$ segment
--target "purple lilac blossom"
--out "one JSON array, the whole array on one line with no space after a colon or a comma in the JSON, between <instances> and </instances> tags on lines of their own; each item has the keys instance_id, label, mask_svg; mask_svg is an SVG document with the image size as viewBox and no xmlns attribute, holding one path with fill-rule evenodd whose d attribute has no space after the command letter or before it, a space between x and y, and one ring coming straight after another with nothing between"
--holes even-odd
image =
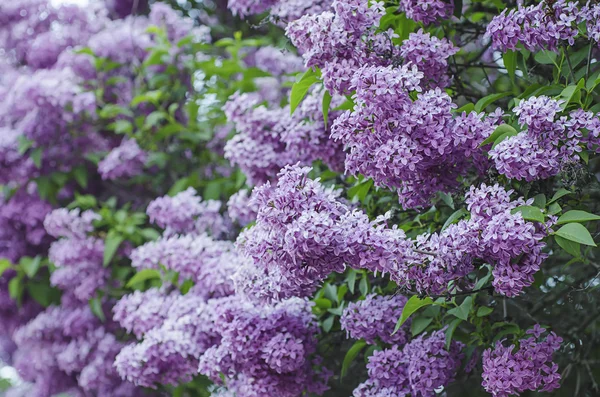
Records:
<instances>
[{"instance_id":1,"label":"purple lilac blossom","mask_svg":"<svg viewBox=\"0 0 600 397\"><path fill-rule=\"evenodd\" d=\"M109 152L107 156L98 163L98 171L102 178L106 180L125 179L140 175L143 171L144 165L148 158L148 154L140 148L134 139L123 139L120 145Z\"/></svg>"},{"instance_id":2,"label":"purple lilac blossom","mask_svg":"<svg viewBox=\"0 0 600 397\"><path fill-rule=\"evenodd\" d=\"M486 391L496 397L508 397L512 395L518 395L528 390L535 391L549 392L560 387L561 376L558 370L558 365L552 361L553 353L561 347L562 339L553 332L548 333L542 337L546 330L537 324L526 333L530 336L519 341L519 347L512 345L505 347L503 341L498 341L493 349L486 349L483 354L483 380L482 384Z\"/></svg>"}]
</instances>

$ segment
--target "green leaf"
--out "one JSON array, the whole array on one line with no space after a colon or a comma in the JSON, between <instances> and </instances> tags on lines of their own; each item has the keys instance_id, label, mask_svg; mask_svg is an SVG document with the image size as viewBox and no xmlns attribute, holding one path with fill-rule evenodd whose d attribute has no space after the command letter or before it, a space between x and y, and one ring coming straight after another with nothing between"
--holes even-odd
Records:
<instances>
[{"instance_id":1,"label":"green leaf","mask_svg":"<svg viewBox=\"0 0 600 397\"><path fill-rule=\"evenodd\" d=\"M561 212L562 210L562 208L558 203L554 202L550 204L548 208L548 214L551 215L556 215L556 214Z\"/></svg>"},{"instance_id":2,"label":"green leaf","mask_svg":"<svg viewBox=\"0 0 600 397\"><path fill-rule=\"evenodd\" d=\"M536 207L541 208L545 208L546 204L546 196L543 194L539 194L534 197L533 205Z\"/></svg>"},{"instance_id":3,"label":"green leaf","mask_svg":"<svg viewBox=\"0 0 600 397\"><path fill-rule=\"evenodd\" d=\"M9 281L8 286L9 296L14 300L18 302L20 302L24 288L24 286L22 282L22 278L17 276L13 278Z\"/></svg>"},{"instance_id":4,"label":"green leaf","mask_svg":"<svg viewBox=\"0 0 600 397\"><path fill-rule=\"evenodd\" d=\"M144 123L144 128L148 129L158 125L161 121L165 119L166 117L163 111L154 111L147 116Z\"/></svg>"},{"instance_id":5,"label":"green leaf","mask_svg":"<svg viewBox=\"0 0 600 397\"><path fill-rule=\"evenodd\" d=\"M126 287L131 289L135 285L142 282L153 279L161 279L161 274L158 270L154 269L143 269L139 271L127 282Z\"/></svg>"},{"instance_id":6,"label":"green leaf","mask_svg":"<svg viewBox=\"0 0 600 397\"><path fill-rule=\"evenodd\" d=\"M523 218L527 220L540 222L544 222L544 215L538 207L530 206L523 206L517 207L511 210L511 214L515 214L518 212L520 212Z\"/></svg>"},{"instance_id":7,"label":"green leaf","mask_svg":"<svg viewBox=\"0 0 600 397\"><path fill-rule=\"evenodd\" d=\"M560 216L556 224L562 224L574 222L584 222L596 220L600 220L600 216L584 211L578 210L571 210Z\"/></svg>"},{"instance_id":8,"label":"green leaf","mask_svg":"<svg viewBox=\"0 0 600 397\"><path fill-rule=\"evenodd\" d=\"M510 79L514 82L515 78L515 74L517 65L517 52L510 50L503 54L503 57L504 65L508 73Z\"/></svg>"},{"instance_id":9,"label":"green leaf","mask_svg":"<svg viewBox=\"0 0 600 397\"><path fill-rule=\"evenodd\" d=\"M12 263L9 260L5 259L0 259L0 276L7 270L12 267Z\"/></svg>"},{"instance_id":10,"label":"green leaf","mask_svg":"<svg viewBox=\"0 0 600 397\"><path fill-rule=\"evenodd\" d=\"M492 276L491 268L489 265L485 265L485 268L487 268L488 272L485 276L478 280L474 288L475 291L477 291L484 287Z\"/></svg>"},{"instance_id":11,"label":"green leaf","mask_svg":"<svg viewBox=\"0 0 600 397\"><path fill-rule=\"evenodd\" d=\"M354 295L356 279L357 274L356 270L352 269L349 269L349 272L347 278L346 276L346 281L350 292Z\"/></svg>"},{"instance_id":12,"label":"green leaf","mask_svg":"<svg viewBox=\"0 0 600 397\"><path fill-rule=\"evenodd\" d=\"M492 313L494 310L493 308L485 306L481 306L477 311L477 317L483 317L488 315Z\"/></svg>"},{"instance_id":13,"label":"green leaf","mask_svg":"<svg viewBox=\"0 0 600 397\"><path fill-rule=\"evenodd\" d=\"M95 297L95 298L90 299L89 304L91 310L93 314L103 322L107 319L106 318L103 310L101 301L99 297Z\"/></svg>"},{"instance_id":14,"label":"green leaf","mask_svg":"<svg viewBox=\"0 0 600 397\"><path fill-rule=\"evenodd\" d=\"M472 112L474 110L475 106L473 103L468 103L457 109L456 108L456 112L457 114L468 113Z\"/></svg>"},{"instance_id":15,"label":"green leaf","mask_svg":"<svg viewBox=\"0 0 600 397\"><path fill-rule=\"evenodd\" d=\"M40 147L38 147L31 152L30 156L33 161L35 165L38 169L41 168L42 162L43 149Z\"/></svg>"},{"instance_id":16,"label":"green leaf","mask_svg":"<svg viewBox=\"0 0 600 397\"><path fill-rule=\"evenodd\" d=\"M500 143L506 139L516 135L519 133L516 131L512 132L508 132L504 134L503 134L495 140L492 146L492 150L493 149Z\"/></svg>"},{"instance_id":17,"label":"green leaf","mask_svg":"<svg viewBox=\"0 0 600 397\"><path fill-rule=\"evenodd\" d=\"M88 177L86 168L82 167L78 167L73 170L73 174L74 178L77 182L83 189L87 188L88 182Z\"/></svg>"},{"instance_id":18,"label":"green leaf","mask_svg":"<svg viewBox=\"0 0 600 397\"><path fill-rule=\"evenodd\" d=\"M411 333L413 337L419 334L426 329L433 320L433 318L431 317L417 317L413 319L412 318L411 327Z\"/></svg>"},{"instance_id":19,"label":"green leaf","mask_svg":"<svg viewBox=\"0 0 600 397\"><path fill-rule=\"evenodd\" d=\"M334 323L335 317L336 316L329 316L329 317L325 319L322 323L322 327L324 331L328 333L332 328Z\"/></svg>"},{"instance_id":20,"label":"green leaf","mask_svg":"<svg viewBox=\"0 0 600 397\"><path fill-rule=\"evenodd\" d=\"M328 118L330 106L332 98L331 93L330 95L329 91L325 90L322 101L322 109L324 121L325 129L327 129L328 125Z\"/></svg>"},{"instance_id":21,"label":"green leaf","mask_svg":"<svg viewBox=\"0 0 600 397\"><path fill-rule=\"evenodd\" d=\"M565 102L560 106L564 111L567 107L571 102L579 102L581 98L581 89L583 89L585 84L583 77L576 85L570 85L563 89L563 90L559 96L559 98Z\"/></svg>"},{"instance_id":22,"label":"green leaf","mask_svg":"<svg viewBox=\"0 0 600 397\"><path fill-rule=\"evenodd\" d=\"M113 230L110 230L107 234L105 242L105 246L103 258L103 266L107 266L115 255L118 248L124 239L122 236Z\"/></svg>"},{"instance_id":23,"label":"green leaf","mask_svg":"<svg viewBox=\"0 0 600 397\"><path fill-rule=\"evenodd\" d=\"M474 108L475 112L479 112L478 113L483 111L490 105L494 102L498 100L507 96L511 95L511 92L505 92L501 93L498 93L489 95L482 98L475 104Z\"/></svg>"},{"instance_id":24,"label":"green leaf","mask_svg":"<svg viewBox=\"0 0 600 397\"><path fill-rule=\"evenodd\" d=\"M468 319L468 316L473 305L473 299L471 296L467 296L464 300L461 305L455 308L448 310L448 314L451 314L458 318L459 318L465 321Z\"/></svg>"},{"instance_id":25,"label":"green leaf","mask_svg":"<svg viewBox=\"0 0 600 397\"><path fill-rule=\"evenodd\" d=\"M37 302L44 307L48 307L51 303L58 303L60 300L60 292L56 289L45 283L28 283L26 288L29 296L30 296Z\"/></svg>"},{"instance_id":26,"label":"green leaf","mask_svg":"<svg viewBox=\"0 0 600 397\"><path fill-rule=\"evenodd\" d=\"M498 138L506 134L507 133L512 133L517 134L517 132L513 126L506 124L502 124L497 127L496 128L489 137L484 140L479 146L481 147L495 142Z\"/></svg>"},{"instance_id":27,"label":"green leaf","mask_svg":"<svg viewBox=\"0 0 600 397\"><path fill-rule=\"evenodd\" d=\"M586 245L593 246L595 247L596 245L591 235L587 229L582 225L578 223L568 223L560 228L555 234L556 235L571 241Z\"/></svg>"},{"instance_id":28,"label":"green leaf","mask_svg":"<svg viewBox=\"0 0 600 397\"><path fill-rule=\"evenodd\" d=\"M327 310L331 308L332 307L332 303L329 299L323 298L318 298L314 300L316 307L317 307L323 310Z\"/></svg>"},{"instance_id":29,"label":"green leaf","mask_svg":"<svg viewBox=\"0 0 600 397\"><path fill-rule=\"evenodd\" d=\"M365 202L364 201L369 191L373 185L373 179L368 179L349 189L347 193L350 199L356 199L361 202Z\"/></svg>"},{"instance_id":30,"label":"green leaf","mask_svg":"<svg viewBox=\"0 0 600 397\"><path fill-rule=\"evenodd\" d=\"M445 346L448 351L449 349L452 341L453 335L455 331L458 326L463 320L459 318L452 320L445 332L446 340L446 344Z\"/></svg>"},{"instance_id":31,"label":"green leaf","mask_svg":"<svg viewBox=\"0 0 600 397\"><path fill-rule=\"evenodd\" d=\"M302 101L307 94L309 90L312 85L319 81L319 73L315 72L312 68L307 70L304 74L292 87L290 97L290 113L293 114L296 109Z\"/></svg>"},{"instance_id":32,"label":"green leaf","mask_svg":"<svg viewBox=\"0 0 600 397\"><path fill-rule=\"evenodd\" d=\"M580 243L568 240L564 238L557 235L555 235L554 238L557 244L565 251L571 255L575 257L580 257L581 255L581 248Z\"/></svg>"},{"instance_id":33,"label":"green leaf","mask_svg":"<svg viewBox=\"0 0 600 397\"><path fill-rule=\"evenodd\" d=\"M369 290L369 286L367 276L368 275L364 274L363 275L359 284L359 291L360 291L362 296L366 296L368 294Z\"/></svg>"},{"instance_id":34,"label":"green leaf","mask_svg":"<svg viewBox=\"0 0 600 397\"><path fill-rule=\"evenodd\" d=\"M357 356L364 348L368 344L363 340L357 340L347 352L344 358L341 371L340 380L344 378L347 374L348 370L350 366Z\"/></svg>"},{"instance_id":35,"label":"green leaf","mask_svg":"<svg viewBox=\"0 0 600 397\"><path fill-rule=\"evenodd\" d=\"M466 209L462 208L461 208L450 215L442 227L441 231L443 231L449 226L454 223L455 223L461 218L469 214L469 213Z\"/></svg>"},{"instance_id":36,"label":"green leaf","mask_svg":"<svg viewBox=\"0 0 600 397\"><path fill-rule=\"evenodd\" d=\"M23 257L19 263L20 266L29 278L33 278L39 269L41 265L41 256L38 255L34 258L27 257Z\"/></svg>"},{"instance_id":37,"label":"green leaf","mask_svg":"<svg viewBox=\"0 0 600 397\"><path fill-rule=\"evenodd\" d=\"M158 231L152 228L145 228L140 230L140 233L146 240L153 241L157 240L161 235Z\"/></svg>"},{"instance_id":38,"label":"green leaf","mask_svg":"<svg viewBox=\"0 0 600 397\"><path fill-rule=\"evenodd\" d=\"M560 188L553 196L551 200L547 203L549 204L557 200L566 195L572 194L572 192L563 188Z\"/></svg>"},{"instance_id":39,"label":"green leaf","mask_svg":"<svg viewBox=\"0 0 600 397\"><path fill-rule=\"evenodd\" d=\"M545 50L542 50L542 51L535 54L534 58L537 63L543 64L550 65L550 64L557 65L557 64L556 60L558 55L556 53Z\"/></svg>"},{"instance_id":40,"label":"green leaf","mask_svg":"<svg viewBox=\"0 0 600 397\"><path fill-rule=\"evenodd\" d=\"M396 333L409 317L419 309L425 306L433 304L435 302L429 297L425 297L424 299L420 299L416 294L408 300L403 309L401 317L398 320L393 333Z\"/></svg>"}]
</instances>

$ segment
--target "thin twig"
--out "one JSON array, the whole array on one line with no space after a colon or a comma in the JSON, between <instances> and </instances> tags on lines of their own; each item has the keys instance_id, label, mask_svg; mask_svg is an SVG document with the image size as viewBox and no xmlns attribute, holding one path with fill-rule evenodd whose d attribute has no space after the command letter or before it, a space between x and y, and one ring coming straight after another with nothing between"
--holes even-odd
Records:
<instances>
[{"instance_id":1,"label":"thin twig","mask_svg":"<svg viewBox=\"0 0 600 397\"><path fill-rule=\"evenodd\" d=\"M563 44L562 47L563 47L563 51L565 55L570 71L570 74L573 81L575 84L575 77L573 68L568 51L565 44Z\"/></svg>"}]
</instances>

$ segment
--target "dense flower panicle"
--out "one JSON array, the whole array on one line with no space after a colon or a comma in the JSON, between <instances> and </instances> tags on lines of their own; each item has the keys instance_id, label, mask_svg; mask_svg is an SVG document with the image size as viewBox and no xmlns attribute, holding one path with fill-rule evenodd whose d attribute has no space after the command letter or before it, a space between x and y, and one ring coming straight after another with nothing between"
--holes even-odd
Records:
<instances>
[{"instance_id":1,"label":"dense flower panicle","mask_svg":"<svg viewBox=\"0 0 600 397\"><path fill-rule=\"evenodd\" d=\"M448 75L448 58L456 53L459 49L446 39L440 39L428 33L424 33L421 28L418 32L410 34L407 40L403 41L398 54L404 58L405 63L415 64L424 75L421 84L426 88L430 87L432 88L436 87L445 88L450 82Z\"/></svg>"},{"instance_id":2,"label":"dense flower panicle","mask_svg":"<svg viewBox=\"0 0 600 397\"><path fill-rule=\"evenodd\" d=\"M231 294L233 289L233 283L231 277L243 259L234 249L233 243L226 241L217 241L204 234L198 235L176 235L165 237L153 242L149 242L134 249L130 255L133 267L139 269L160 269L164 266L168 270L172 270L179 273L182 281L189 279L202 286L207 296L225 296Z\"/></svg>"},{"instance_id":3,"label":"dense flower panicle","mask_svg":"<svg viewBox=\"0 0 600 397\"><path fill-rule=\"evenodd\" d=\"M458 177L472 168L481 173L486 163L479 144L494 130L497 118L492 117L485 121L481 115L468 115L464 113L455 118L451 113L455 107L448 95L437 88L419 94L416 101L412 102L409 96L410 91L421 91L420 84L424 76L413 63L399 68L375 66L364 66L352 78L352 86L356 91L354 98L356 105L352 111L347 111L335 120L332 129L332 138L343 143L346 150L346 172L353 174L362 174L373 179L376 184L398 190L400 203L406 208L422 207L429 202L436 192L454 189L458 184Z\"/></svg>"},{"instance_id":4,"label":"dense flower panicle","mask_svg":"<svg viewBox=\"0 0 600 397\"><path fill-rule=\"evenodd\" d=\"M503 10L501 14L494 17L487 27L486 36L491 38L493 47L503 51L516 49L517 44L521 43L530 51L545 49L553 51L564 42L573 45L578 33L577 24L586 20L586 13L579 9L576 2L569 2L564 0L545 1L525 7L522 3L517 3L517 9Z\"/></svg>"},{"instance_id":5,"label":"dense flower panicle","mask_svg":"<svg viewBox=\"0 0 600 397\"><path fill-rule=\"evenodd\" d=\"M119 146L111 150L105 158L98 163L98 171L102 178L106 180L111 180L123 178L130 178L138 175L142 173L144 165L148 158L148 154L140 148L134 139L124 139Z\"/></svg>"},{"instance_id":6,"label":"dense flower panicle","mask_svg":"<svg viewBox=\"0 0 600 397\"><path fill-rule=\"evenodd\" d=\"M215 330L222 338L200 358L199 373L209 376L216 383L221 384L220 373L225 374L225 386L239 397L249 397L272 394L284 397L298 397L305 391L320 394L327 389L326 384L330 373L325 370L317 372L312 368L319 363L312 357L316 350L318 326L311 312L311 302L296 298L278 303L271 307L244 305L232 305L222 310L215 321Z\"/></svg>"},{"instance_id":7,"label":"dense flower panicle","mask_svg":"<svg viewBox=\"0 0 600 397\"><path fill-rule=\"evenodd\" d=\"M191 35L196 42L203 42L208 43L211 41L210 28L206 26L195 26L194 19L181 15L168 5L162 3L152 4L148 18L151 25L157 26L165 29L170 42L177 43L186 36Z\"/></svg>"},{"instance_id":8,"label":"dense flower panicle","mask_svg":"<svg viewBox=\"0 0 600 397\"><path fill-rule=\"evenodd\" d=\"M284 166L298 162L308 165L317 160L323 160L332 170L339 170L343 161L340 145L329 138L329 127L340 112L333 111L328 113L328 126L325 125L322 109L323 90L313 89L294 114L290 114L289 105L285 107L258 105L262 99L256 94L234 94L223 108L229 120L234 123L237 133L225 146L225 157L242 169L251 184L261 184L273 178ZM341 96L332 99L331 108L339 105L342 100Z\"/></svg>"},{"instance_id":9,"label":"dense flower panicle","mask_svg":"<svg viewBox=\"0 0 600 397\"><path fill-rule=\"evenodd\" d=\"M580 163L581 159L578 153L582 151L582 144L586 144L589 150L596 150L598 141L598 128L600 121L598 115L581 109L573 111L564 116L559 116L563 106L563 102L544 96L529 98L520 102L513 110L518 117L520 125L527 128L514 136L510 136L498 144L489 152L490 156L499 172L513 179L531 181L548 178L558 174L565 165Z\"/></svg>"},{"instance_id":10,"label":"dense flower panicle","mask_svg":"<svg viewBox=\"0 0 600 397\"><path fill-rule=\"evenodd\" d=\"M251 65L268 72L274 76L280 76L303 71L303 63L301 58L293 53L271 46L266 46L258 49L249 57L247 57L243 60L247 63L251 60Z\"/></svg>"},{"instance_id":11,"label":"dense flower panicle","mask_svg":"<svg viewBox=\"0 0 600 397\"><path fill-rule=\"evenodd\" d=\"M256 220L256 216L258 211L258 207L250 203L253 192L249 192L248 189L241 189L230 197L227 204L227 212L230 218L238 223L239 225L244 226Z\"/></svg>"},{"instance_id":12,"label":"dense flower panicle","mask_svg":"<svg viewBox=\"0 0 600 397\"><path fill-rule=\"evenodd\" d=\"M238 15L243 18L269 11L275 23L280 21L284 23L293 21L305 15L317 14L330 8L332 0L269 0L265 1L255 0L228 0L228 7L234 15Z\"/></svg>"},{"instance_id":13,"label":"dense flower panicle","mask_svg":"<svg viewBox=\"0 0 600 397\"><path fill-rule=\"evenodd\" d=\"M49 239L43 225L44 219L52 209L51 205L39 197L35 185L31 184L20 189L9 199L0 198L0 258L5 258L17 263L22 256L29 256L33 257L45 251L49 243Z\"/></svg>"},{"instance_id":14,"label":"dense flower panicle","mask_svg":"<svg viewBox=\"0 0 600 397\"><path fill-rule=\"evenodd\" d=\"M88 234L94 230L93 221L100 219L99 215L93 211L87 210L82 212L78 208L71 210L64 208L61 208L54 210L45 217L44 222L44 226L48 234L56 238L63 237L84 239Z\"/></svg>"},{"instance_id":15,"label":"dense flower panicle","mask_svg":"<svg viewBox=\"0 0 600 397\"><path fill-rule=\"evenodd\" d=\"M165 236L170 236L174 234L197 234L208 233L215 238L221 237L229 232L230 222L221 215L220 211L222 204L220 201L214 200L203 201L201 197L197 195L196 190L191 187L173 196L166 196L160 197L152 201L148 206L146 211L151 221L165 230Z\"/></svg>"},{"instance_id":16,"label":"dense flower panicle","mask_svg":"<svg viewBox=\"0 0 600 397\"><path fill-rule=\"evenodd\" d=\"M502 341L497 342L494 348L485 350L483 354L483 380L482 384L486 391L490 393L495 397L507 397L513 395L519 395L527 390L549 392L560 387L561 376L558 370L558 365L552 361L553 353L559 349L562 341L553 331L542 337L546 330L536 324L533 329L527 330L528 338L520 340L518 349L513 345L505 347Z\"/></svg>"},{"instance_id":17,"label":"dense flower panicle","mask_svg":"<svg viewBox=\"0 0 600 397\"><path fill-rule=\"evenodd\" d=\"M408 326L409 322L394 334L394 330L397 320L401 315L407 298L401 295L387 296L380 296L372 294L366 297L365 300L350 303L343 313L340 319L340 323L343 330L346 330L347 335L355 339L363 339L370 344L375 344L378 339L385 343L403 346L408 340Z\"/></svg>"},{"instance_id":18,"label":"dense flower panicle","mask_svg":"<svg viewBox=\"0 0 600 397\"><path fill-rule=\"evenodd\" d=\"M140 390L136 390L131 384L125 385L118 375L112 364L116 355L124 345L93 315L87 304L80 306L73 306L64 303L60 306L51 306L16 331L15 338L18 349L15 354L15 366L24 380L34 383L34 396L49 397L61 392L72 391L82 395L90 394L102 396L140 396Z\"/></svg>"},{"instance_id":19,"label":"dense flower panicle","mask_svg":"<svg viewBox=\"0 0 600 397\"><path fill-rule=\"evenodd\" d=\"M462 343L454 341L450 344L450 349L446 350L445 333L441 330L428 335L424 334L414 339L401 350L396 345L389 349L374 352L367 365L369 379L354 390L354 397L414 396L431 397L436 395L435 390L452 382L457 371L460 367L463 356L461 352L464 346Z\"/></svg>"},{"instance_id":20,"label":"dense flower panicle","mask_svg":"<svg viewBox=\"0 0 600 397\"><path fill-rule=\"evenodd\" d=\"M441 0L399 0L399 9L405 12L407 17L417 22L421 22L426 25L437 22L437 21L451 17L454 9L454 0L447 1Z\"/></svg>"}]
</instances>

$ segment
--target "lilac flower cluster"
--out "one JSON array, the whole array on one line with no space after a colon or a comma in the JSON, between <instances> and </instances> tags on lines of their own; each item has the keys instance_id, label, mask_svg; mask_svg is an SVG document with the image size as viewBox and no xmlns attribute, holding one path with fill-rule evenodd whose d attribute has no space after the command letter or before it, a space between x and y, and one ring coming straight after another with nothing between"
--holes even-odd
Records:
<instances>
[{"instance_id":1,"label":"lilac flower cluster","mask_svg":"<svg viewBox=\"0 0 600 397\"><path fill-rule=\"evenodd\" d=\"M582 151L582 145L586 145L591 150L597 150L600 139L600 118L591 112L580 109L571 112L566 116L558 116L562 112L561 101L544 96L529 98L520 102L513 110L521 126L526 128L515 136L509 137L501 142L489 152L490 156L499 172L512 179L531 181L548 178L557 174L567 164L579 163L581 160L578 153Z\"/></svg>"},{"instance_id":2,"label":"lilac flower cluster","mask_svg":"<svg viewBox=\"0 0 600 397\"><path fill-rule=\"evenodd\" d=\"M517 50L517 44L521 43L527 50L534 51L545 49L554 51L563 43L574 44L574 40L578 35L578 24L587 19L586 13L578 8L577 2L570 2L564 0L545 1L525 7L522 2L517 2L517 9L503 10L501 14L494 17L487 27L486 36L491 38L493 48L503 50Z\"/></svg>"},{"instance_id":3,"label":"lilac flower cluster","mask_svg":"<svg viewBox=\"0 0 600 397\"><path fill-rule=\"evenodd\" d=\"M407 298L401 295L385 296L370 294L363 300L356 302L351 302L344 311L340 319L341 328L346 331L348 336L354 339L363 339L370 344L376 344L379 339L385 343L403 346L409 339L408 331L410 322L408 322L394 334L394 330L397 320L401 315Z\"/></svg>"},{"instance_id":4,"label":"lilac flower cluster","mask_svg":"<svg viewBox=\"0 0 600 397\"><path fill-rule=\"evenodd\" d=\"M405 12L407 17L417 22L421 22L426 25L437 22L441 19L446 19L450 17L454 9L454 0L447 1L441 0L399 0L399 9Z\"/></svg>"},{"instance_id":5,"label":"lilac flower cluster","mask_svg":"<svg viewBox=\"0 0 600 397\"><path fill-rule=\"evenodd\" d=\"M230 226L230 221L221 215L220 210L222 206L221 202L217 200L213 200L203 201L194 189L190 187L184 191L179 193L172 197L168 196L160 197L152 201L148 206L146 211L151 221L165 230L164 236L171 236L175 234L198 234L207 233L216 238L224 236L229 232Z\"/></svg>"},{"instance_id":6,"label":"lilac flower cluster","mask_svg":"<svg viewBox=\"0 0 600 397\"><path fill-rule=\"evenodd\" d=\"M454 189L458 184L457 178L474 167L485 168L486 161L478 145L494 130L497 120L496 116L485 118L477 113L463 114L453 117L452 112L455 107L449 96L438 88L418 94L416 102L410 99L409 91L421 91L420 83L424 76L413 63L400 68L373 66L365 66L358 70L352 79L351 85L356 92L354 96L355 106L352 111L347 111L335 120L332 130L332 138L343 143L346 149L346 171L353 175L362 174L373 179L376 184L397 190L400 202L405 209L425 206L436 192Z\"/></svg>"},{"instance_id":7,"label":"lilac flower cluster","mask_svg":"<svg viewBox=\"0 0 600 397\"><path fill-rule=\"evenodd\" d=\"M413 396L432 397L436 395L435 390L448 384L454 380L455 375L461 364L463 344L454 340L447 351L445 347L445 333L441 330L434 332L430 335L423 334L410 342L400 350L397 345L389 349L374 352L367 365L369 379L354 390L353 397Z\"/></svg>"},{"instance_id":8,"label":"lilac flower cluster","mask_svg":"<svg viewBox=\"0 0 600 397\"><path fill-rule=\"evenodd\" d=\"M92 222L100 217L91 211L86 211L82 213L78 210L67 211L63 209L52 211L43 223L48 227L48 232L56 237L64 237L51 244L48 254L49 259L56 267L50 278L51 284L63 290L65 294L71 295L76 300L86 302L94 296L97 290L105 286L110 276L110 269L103 266L104 243L102 239L92 236L88 236L89 232L93 230Z\"/></svg>"},{"instance_id":9,"label":"lilac flower cluster","mask_svg":"<svg viewBox=\"0 0 600 397\"><path fill-rule=\"evenodd\" d=\"M228 7L234 15L238 15L243 18L253 15L260 14L268 11L275 21L289 22L297 19L304 15L308 15L317 14L330 8L331 4L331 0L269 0L265 1L255 0L228 0Z\"/></svg>"},{"instance_id":10,"label":"lilac flower cluster","mask_svg":"<svg viewBox=\"0 0 600 397\"><path fill-rule=\"evenodd\" d=\"M256 216L258 211L255 200L252 200L254 191L250 192L246 189L241 189L230 197L227 204L227 211L230 218L238 223L242 226L244 226L256 220Z\"/></svg>"},{"instance_id":11,"label":"lilac flower cluster","mask_svg":"<svg viewBox=\"0 0 600 397\"><path fill-rule=\"evenodd\" d=\"M199 372L205 375L218 384L222 382L220 374L225 374L224 382L229 391L240 397L251 397L271 394L284 397L296 397L301 395L304 391L321 395L327 388L327 380L332 374L324 368L317 371L312 368L319 366L319 358L315 355L318 330L318 326L311 311L311 304L304 300L296 298L283 301L272 307L257 307L246 304L236 304L222 309L215 322L215 332L222 337L220 341L208 349L200 359Z\"/></svg>"},{"instance_id":12,"label":"lilac flower cluster","mask_svg":"<svg viewBox=\"0 0 600 397\"><path fill-rule=\"evenodd\" d=\"M494 349L486 349L483 354L483 380L482 384L486 391L490 393L495 397L508 397L512 395L518 395L528 390L534 391L549 392L560 387L561 376L558 372L558 365L552 361L553 353L559 349L562 341L553 331L542 337L546 330L537 324L526 333L531 337L519 340L519 346L512 345L505 347L502 341L497 342Z\"/></svg>"},{"instance_id":13,"label":"lilac flower cluster","mask_svg":"<svg viewBox=\"0 0 600 397\"><path fill-rule=\"evenodd\" d=\"M149 155L141 149L135 140L129 139L124 139L119 146L111 150L104 159L98 163L98 171L102 178L109 180L124 178L130 178L142 173L144 165Z\"/></svg>"},{"instance_id":14,"label":"lilac flower cluster","mask_svg":"<svg viewBox=\"0 0 600 397\"><path fill-rule=\"evenodd\" d=\"M322 99L324 94L323 90L313 90L291 116L289 106L281 107L268 107L260 103L263 99L257 94L235 94L223 108L229 121L233 122L237 133L225 146L225 156L231 163L239 166L252 184L261 184L274 177L281 168L288 164L299 162L310 164L316 160L323 160L332 170L340 169L343 160L340 145L329 139L329 127L339 112L330 112L328 116L328 127L325 126L322 110ZM332 104L334 108L342 98L337 98Z\"/></svg>"},{"instance_id":15,"label":"lilac flower cluster","mask_svg":"<svg viewBox=\"0 0 600 397\"><path fill-rule=\"evenodd\" d=\"M124 346L110 330L110 324L103 325L92 313L87 304L83 305L76 302L67 302L63 301L61 306L51 306L16 331L15 340L18 348L14 355L14 364L23 380L33 383L33 390L28 391L34 396L49 397L64 392L80 395L116 396L121 397L142 395L142 391L131 384L121 380L113 366L113 362L117 354Z\"/></svg>"}]
</instances>

